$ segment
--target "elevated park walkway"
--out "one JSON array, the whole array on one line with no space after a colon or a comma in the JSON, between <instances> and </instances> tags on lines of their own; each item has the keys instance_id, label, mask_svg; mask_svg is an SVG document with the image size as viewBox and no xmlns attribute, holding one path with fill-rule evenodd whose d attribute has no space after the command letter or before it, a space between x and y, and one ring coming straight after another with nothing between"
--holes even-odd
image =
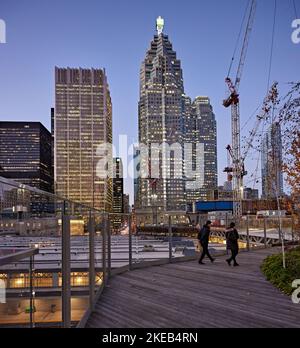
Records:
<instances>
[{"instance_id":1,"label":"elevated park walkway","mask_svg":"<svg viewBox=\"0 0 300 348\"><path fill-rule=\"evenodd\" d=\"M160 265L125 272L111 277L107 287L105 287L93 310L81 325L91 328L191 328L212 328L216 327L227 328L236 327L249 328L300 328L300 306L293 303L290 297L283 294L265 279L260 270L261 263L268 255L280 252L280 248L268 248L239 253L238 261L241 267L229 267L225 261L226 256L219 256L213 265L207 260L205 265L199 265L197 260Z\"/></svg>"}]
</instances>

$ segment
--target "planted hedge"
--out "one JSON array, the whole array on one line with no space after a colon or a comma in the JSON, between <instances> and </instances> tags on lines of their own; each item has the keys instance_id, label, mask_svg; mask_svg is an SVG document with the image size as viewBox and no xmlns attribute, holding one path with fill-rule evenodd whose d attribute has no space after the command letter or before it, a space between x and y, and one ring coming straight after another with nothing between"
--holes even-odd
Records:
<instances>
[{"instance_id":1,"label":"planted hedge","mask_svg":"<svg viewBox=\"0 0 300 348\"><path fill-rule=\"evenodd\" d=\"M291 295L294 290L292 287L293 280L300 279L300 247L298 247L292 250L291 250L286 253L286 269L283 268L282 263L282 254L273 255L266 258L263 262L261 269L264 274L269 281L283 292L286 294Z\"/></svg>"}]
</instances>

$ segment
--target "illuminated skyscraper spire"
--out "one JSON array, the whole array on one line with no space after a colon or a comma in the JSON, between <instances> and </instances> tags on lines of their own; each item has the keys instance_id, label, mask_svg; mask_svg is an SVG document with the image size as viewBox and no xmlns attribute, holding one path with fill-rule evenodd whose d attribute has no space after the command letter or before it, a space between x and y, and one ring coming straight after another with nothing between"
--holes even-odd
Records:
<instances>
[{"instance_id":1,"label":"illuminated skyscraper spire","mask_svg":"<svg viewBox=\"0 0 300 348\"><path fill-rule=\"evenodd\" d=\"M156 21L156 27L158 34L158 35L162 34L164 26L164 19L160 16L159 16Z\"/></svg>"}]
</instances>

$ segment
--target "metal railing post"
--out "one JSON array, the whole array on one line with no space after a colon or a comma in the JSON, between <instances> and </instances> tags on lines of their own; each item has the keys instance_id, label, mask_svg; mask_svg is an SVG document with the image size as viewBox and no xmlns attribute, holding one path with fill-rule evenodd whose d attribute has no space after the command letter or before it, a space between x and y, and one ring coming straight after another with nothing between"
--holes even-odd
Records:
<instances>
[{"instance_id":1,"label":"metal railing post","mask_svg":"<svg viewBox=\"0 0 300 348\"><path fill-rule=\"evenodd\" d=\"M107 278L106 280L107 275L106 266L106 236L108 219L106 214L104 214L103 228L102 235L102 261L103 279L103 283L105 287Z\"/></svg>"},{"instance_id":2,"label":"metal railing post","mask_svg":"<svg viewBox=\"0 0 300 348\"><path fill-rule=\"evenodd\" d=\"M264 216L264 245L266 249L267 247L267 231L266 220L266 216Z\"/></svg>"},{"instance_id":3,"label":"metal railing post","mask_svg":"<svg viewBox=\"0 0 300 348\"><path fill-rule=\"evenodd\" d=\"M68 328L71 326L71 283L70 278L71 268L70 263L71 259L70 254L70 243L71 245L70 236L70 218L66 211L66 201L63 202L62 217L62 315L63 327Z\"/></svg>"},{"instance_id":4,"label":"metal railing post","mask_svg":"<svg viewBox=\"0 0 300 348\"><path fill-rule=\"evenodd\" d=\"M108 279L110 278L111 274L111 226L109 217L108 215L107 226L107 275Z\"/></svg>"},{"instance_id":5,"label":"metal railing post","mask_svg":"<svg viewBox=\"0 0 300 348\"><path fill-rule=\"evenodd\" d=\"M250 244L249 229L249 214L247 214L247 221L246 219L247 225L246 223L247 227L246 225L247 235L247 251L250 251Z\"/></svg>"},{"instance_id":6,"label":"metal railing post","mask_svg":"<svg viewBox=\"0 0 300 348\"><path fill-rule=\"evenodd\" d=\"M291 220L292 225L291 230L292 238L292 242L296 241L295 240L295 234L294 236L295 230L295 218L293 214L292 216L292 222Z\"/></svg>"},{"instance_id":7,"label":"metal railing post","mask_svg":"<svg viewBox=\"0 0 300 348\"><path fill-rule=\"evenodd\" d=\"M33 256L31 256L30 259L29 277L30 285L30 328L33 328L34 326L34 302L33 285L33 269L34 265Z\"/></svg>"},{"instance_id":8,"label":"metal railing post","mask_svg":"<svg viewBox=\"0 0 300 348\"><path fill-rule=\"evenodd\" d=\"M132 270L132 223L131 214L128 218L128 228L129 244L129 270Z\"/></svg>"},{"instance_id":9,"label":"metal railing post","mask_svg":"<svg viewBox=\"0 0 300 348\"><path fill-rule=\"evenodd\" d=\"M168 226L169 243L169 261L171 264L172 260L172 227L171 222L172 224L172 219L171 215L169 215Z\"/></svg>"},{"instance_id":10,"label":"metal railing post","mask_svg":"<svg viewBox=\"0 0 300 348\"><path fill-rule=\"evenodd\" d=\"M89 298L90 308L94 307L93 306L95 294L95 220L91 210L89 212L88 233L89 231Z\"/></svg>"}]
</instances>

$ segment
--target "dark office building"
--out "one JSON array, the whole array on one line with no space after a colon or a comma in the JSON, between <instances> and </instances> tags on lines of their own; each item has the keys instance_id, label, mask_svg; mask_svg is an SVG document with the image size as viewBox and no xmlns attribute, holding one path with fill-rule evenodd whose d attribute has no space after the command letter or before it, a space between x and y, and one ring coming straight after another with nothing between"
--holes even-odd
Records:
<instances>
[{"instance_id":1,"label":"dark office building","mask_svg":"<svg viewBox=\"0 0 300 348\"><path fill-rule=\"evenodd\" d=\"M119 215L124 212L123 209L124 184L123 173L123 168L122 159L117 157L113 159L113 211L114 215L113 224L115 228L117 228L121 226L122 220L122 215Z\"/></svg>"},{"instance_id":2,"label":"dark office building","mask_svg":"<svg viewBox=\"0 0 300 348\"><path fill-rule=\"evenodd\" d=\"M20 183L35 187L48 192L53 192L54 183L52 160L52 140L50 132L39 122L0 122L0 176L14 180Z\"/></svg>"},{"instance_id":3,"label":"dark office building","mask_svg":"<svg viewBox=\"0 0 300 348\"><path fill-rule=\"evenodd\" d=\"M127 194L123 194L123 210L124 214L126 214L130 213L130 202L129 195Z\"/></svg>"}]
</instances>

